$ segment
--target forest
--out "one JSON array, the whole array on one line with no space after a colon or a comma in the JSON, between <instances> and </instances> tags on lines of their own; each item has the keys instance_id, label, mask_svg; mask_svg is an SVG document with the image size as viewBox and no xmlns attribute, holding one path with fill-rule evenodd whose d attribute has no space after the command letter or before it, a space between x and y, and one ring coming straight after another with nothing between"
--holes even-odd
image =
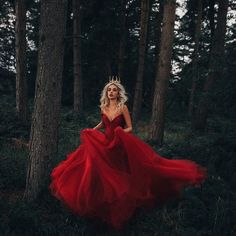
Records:
<instances>
[{"instance_id":1,"label":"forest","mask_svg":"<svg viewBox=\"0 0 236 236\"><path fill-rule=\"evenodd\" d=\"M236 1L232 0L119 0L115 1L103 0L2 0L0 6L0 235L69 235L196 236L236 236L236 82ZM101 121L100 102L101 91L111 76L119 77L126 90L128 98L127 104L132 120L133 128L132 133L148 144L160 155L169 159L189 159L207 168L207 178L198 188L188 187L183 190L180 197L160 206L149 209L139 208L122 229L117 230L97 219L78 216L70 211L57 199L53 197L48 188L52 169L81 144L80 134L82 130L93 127Z\"/></svg>"}]
</instances>

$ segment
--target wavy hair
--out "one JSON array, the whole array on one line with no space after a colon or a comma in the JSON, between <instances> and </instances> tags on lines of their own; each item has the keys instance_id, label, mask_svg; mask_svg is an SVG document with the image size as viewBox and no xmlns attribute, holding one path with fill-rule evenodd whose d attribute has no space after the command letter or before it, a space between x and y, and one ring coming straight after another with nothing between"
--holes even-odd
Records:
<instances>
[{"instance_id":1,"label":"wavy hair","mask_svg":"<svg viewBox=\"0 0 236 236\"><path fill-rule=\"evenodd\" d=\"M100 102L100 106L98 106L102 109L100 110L104 110L109 104L109 100L107 95L107 91L109 86L114 85L118 88L118 96L117 100L118 104L117 105L117 109L118 111L122 110L125 103L128 99L127 94L124 87L120 82L113 81L108 83L104 86L104 87L101 93Z\"/></svg>"}]
</instances>

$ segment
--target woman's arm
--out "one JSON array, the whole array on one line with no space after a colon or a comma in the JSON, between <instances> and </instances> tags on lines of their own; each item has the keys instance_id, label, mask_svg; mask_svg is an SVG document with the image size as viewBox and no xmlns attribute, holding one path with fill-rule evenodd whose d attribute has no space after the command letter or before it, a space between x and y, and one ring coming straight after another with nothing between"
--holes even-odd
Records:
<instances>
[{"instance_id":1,"label":"woman's arm","mask_svg":"<svg viewBox=\"0 0 236 236\"><path fill-rule=\"evenodd\" d=\"M103 122L101 121L100 123L96 125L93 129L98 129L103 128Z\"/></svg>"},{"instance_id":2,"label":"woman's arm","mask_svg":"<svg viewBox=\"0 0 236 236\"><path fill-rule=\"evenodd\" d=\"M126 128L124 129L122 130L126 132L131 132L132 130L132 124L131 119L128 108L125 104L123 110L123 115L125 119L126 124Z\"/></svg>"}]
</instances>

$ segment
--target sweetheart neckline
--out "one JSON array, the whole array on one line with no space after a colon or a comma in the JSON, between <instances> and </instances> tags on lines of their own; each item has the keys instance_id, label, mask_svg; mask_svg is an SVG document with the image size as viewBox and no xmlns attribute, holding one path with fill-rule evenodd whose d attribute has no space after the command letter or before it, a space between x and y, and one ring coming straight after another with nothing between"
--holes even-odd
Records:
<instances>
[{"instance_id":1,"label":"sweetheart neckline","mask_svg":"<svg viewBox=\"0 0 236 236\"><path fill-rule=\"evenodd\" d=\"M104 114L110 123L114 121L116 118L124 114L122 114L122 113L118 115L114 118L113 118L111 121L105 113L102 113L103 116Z\"/></svg>"}]
</instances>

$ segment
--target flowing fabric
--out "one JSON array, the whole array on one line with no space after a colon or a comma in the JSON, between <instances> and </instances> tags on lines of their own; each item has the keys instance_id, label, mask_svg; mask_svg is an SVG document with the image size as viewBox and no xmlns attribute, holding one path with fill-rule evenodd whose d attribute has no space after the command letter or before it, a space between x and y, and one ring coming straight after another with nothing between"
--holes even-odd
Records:
<instances>
[{"instance_id":1,"label":"flowing fabric","mask_svg":"<svg viewBox=\"0 0 236 236\"><path fill-rule=\"evenodd\" d=\"M111 121L105 114L102 114L102 119L105 129L104 133L100 131L92 129L84 129L80 134L81 145L74 151L66 156L68 157L54 168L51 174L51 183L49 187L51 193L73 212L81 216L94 217L98 218L110 224L116 228L121 228L124 223L130 218L138 207L150 207L157 204L161 204L171 198L179 196L183 187L190 185L193 186L199 186L206 177L206 169L194 162L189 160L172 160L162 157L157 153L147 144L131 133L124 132L125 122L123 115L121 114Z\"/></svg>"}]
</instances>

